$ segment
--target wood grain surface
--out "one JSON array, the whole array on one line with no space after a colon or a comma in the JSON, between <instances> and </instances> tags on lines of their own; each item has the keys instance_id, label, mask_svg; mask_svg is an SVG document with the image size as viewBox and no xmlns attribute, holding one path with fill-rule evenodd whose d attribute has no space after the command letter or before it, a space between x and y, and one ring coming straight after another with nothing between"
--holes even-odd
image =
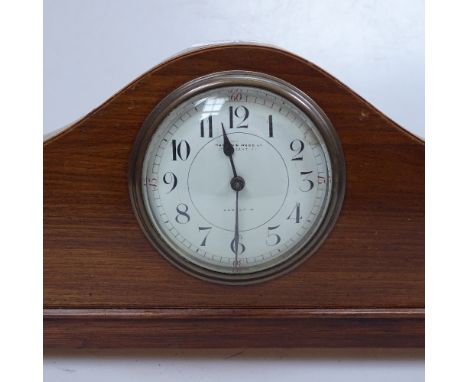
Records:
<instances>
[{"instance_id":1,"label":"wood grain surface","mask_svg":"<svg viewBox=\"0 0 468 382\"><path fill-rule=\"evenodd\" d=\"M290 53L271 47L238 44L215 46L185 53L152 69L81 120L44 143L44 346L98 347L151 346L423 346L424 340L424 143L401 128L341 83L314 65ZM128 161L135 137L146 117L162 98L182 84L199 76L223 70L248 70L266 73L290 82L310 96L327 114L341 139L347 166L346 194L340 218L331 234L319 250L298 268L281 277L258 285L242 286L218 285L199 280L178 270L155 251L144 236L133 213L128 192ZM159 314L147 316L146 310Z\"/></svg>"}]
</instances>

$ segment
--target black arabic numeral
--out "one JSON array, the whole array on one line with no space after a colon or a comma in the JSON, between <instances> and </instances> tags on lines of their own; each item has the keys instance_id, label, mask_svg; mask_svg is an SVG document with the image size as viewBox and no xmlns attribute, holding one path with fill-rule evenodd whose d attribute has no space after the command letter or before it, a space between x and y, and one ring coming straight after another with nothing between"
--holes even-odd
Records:
<instances>
[{"instance_id":1,"label":"black arabic numeral","mask_svg":"<svg viewBox=\"0 0 468 382\"><path fill-rule=\"evenodd\" d=\"M270 231L272 231L280 227L280 225L276 225L278 226L268 227L266 244L269 246L274 246L280 243L281 239L281 238L278 234L272 233L274 234L270 234Z\"/></svg>"},{"instance_id":2,"label":"black arabic numeral","mask_svg":"<svg viewBox=\"0 0 468 382\"><path fill-rule=\"evenodd\" d=\"M213 136L213 124L212 117L211 115L207 118L205 118L200 121L200 136L201 138L205 137L205 122L208 121L207 123L208 125L208 132L207 137L212 138Z\"/></svg>"},{"instance_id":3,"label":"black arabic numeral","mask_svg":"<svg viewBox=\"0 0 468 382\"><path fill-rule=\"evenodd\" d=\"M177 140L172 140L172 156L174 161L178 160L176 159L178 158L182 160L183 161L187 160L190 154L190 146L187 141L183 140L182 140L177 144Z\"/></svg>"},{"instance_id":4,"label":"black arabic numeral","mask_svg":"<svg viewBox=\"0 0 468 382\"><path fill-rule=\"evenodd\" d=\"M239 106L234 109L231 105L229 108L229 116L230 128L234 128L234 117L238 118L243 120L235 127L238 128L248 128L248 124L243 125L243 124L247 119L249 115L249 110L244 106Z\"/></svg>"},{"instance_id":5,"label":"black arabic numeral","mask_svg":"<svg viewBox=\"0 0 468 382\"><path fill-rule=\"evenodd\" d=\"M299 154L301 154L304 149L305 146L302 140L296 139L297 140L293 140L290 144L290 149L295 152L295 156L291 159L294 160L303 160L303 156L299 156Z\"/></svg>"},{"instance_id":6,"label":"black arabic numeral","mask_svg":"<svg viewBox=\"0 0 468 382\"><path fill-rule=\"evenodd\" d=\"M303 192L307 192L313 189L314 185L313 181L309 179L304 179L303 178L302 183L307 183L307 184L306 188L302 187L302 185L301 184L300 190ZM310 174L314 171L304 171L306 172L301 172L301 175L305 175Z\"/></svg>"},{"instance_id":7,"label":"black arabic numeral","mask_svg":"<svg viewBox=\"0 0 468 382\"><path fill-rule=\"evenodd\" d=\"M300 216L300 203L296 203L296 204L292 211L288 217L287 219L289 220L293 220L296 223L300 223L300 221L302 218L302 216Z\"/></svg>"},{"instance_id":8,"label":"black arabic numeral","mask_svg":"<svg viewBox=\"0 0 468 382\"><path fill-rule=\"evenodd\" d=\"M168 193L169 193L175 189L177 185L178 180L175 174L171 172L166 172L163 177L163 182L168 185L172 185L172 186Z\"/></svg>"},{"instance_id":9,"label":"black arabic numeral","mask_svg":"<svg viewBox=\"0 0 468 382\"><path fill-rule=\"evenodd\" d=\"M208 231L204 237L200 245L201 246L206 246L206 242L207 238L211 231L212 227L199 227L199 231Z\"/></svg>"},{"instance_id":10,"label":"black arabic numeral","mask_svg":"<svg viewBox=\"0 0 468 382\"><path fill-rule=\"evenodd\" d=\"M273 124L272 115L269 115L268 121L269 129L269 137L272 138L273 136Z\"/></svg>"},{"instance_id":11,"label":"black arabic numeral","mask_svg":"<svg viewBox=\"0 0 468 382\"><path fill-rule=\"evenodd\" d=\"M181 203L176 207L177 214L175 219L177 223L182 224L186 224L190 221L190 217L188 213L187 214L188 208L187 204Z\"/></svg>"},{"instance_id":12,"label":"black arabic numeral","mask_svg":"<svg viewBox=\"0 0 468 382\"><path fill-rule=\"evenodd\" d=\"M239 237L238 248L238 255L242 254L246 249L245 245L240 242L241 237L240 239ZM234 238L231 242L230 247L233 253L235 254L235 240Z\"/></svg>"}]
</instances>

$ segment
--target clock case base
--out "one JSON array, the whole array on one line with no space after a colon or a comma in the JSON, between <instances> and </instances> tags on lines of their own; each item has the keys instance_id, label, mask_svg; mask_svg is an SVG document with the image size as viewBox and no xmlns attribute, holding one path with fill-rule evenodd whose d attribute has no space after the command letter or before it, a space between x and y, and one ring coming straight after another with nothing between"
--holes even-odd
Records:
<instances>
[{"instance_id":1,"label":"clock case base","mask_svg":"<svg viewBox=\"0 0 468 382\"><path fill-rule=\"evenodd\" d=\"M149 71L81 120L44 142L44 347L263 347L358 346L419 347L424 345L424 142L405 131L341 83L314 65L290 53L267 46L237 44L213 46L184 53ZM325 112L335 127L342 143L347 167L347 190L341 214L335 227L325 243L302 265L284 276L256 285L238 286L218 285L197 279L180 271L158 254L144 236L134 215L128 193L128 161L135 138L144 120L158 102L183 83L207 74L227 70L244 70L266 73L287 81L308 94Z\"/></svg>"},{"instance_id":2,"label":"clock case base","mask_svg":"<svg viewBox=\"0 0 468 382\"><path fill-rule=\"evenodd\" d=\"M314 310L296 309L157 309L148 310L128 309L52 309L45 311L44 333L46 347L101 348L131 347L135 348L154 347L198 348L251 347L419 347L424 345L424 311L415 309L387 310L318 309Z\"/></svg>"}]
</instances>

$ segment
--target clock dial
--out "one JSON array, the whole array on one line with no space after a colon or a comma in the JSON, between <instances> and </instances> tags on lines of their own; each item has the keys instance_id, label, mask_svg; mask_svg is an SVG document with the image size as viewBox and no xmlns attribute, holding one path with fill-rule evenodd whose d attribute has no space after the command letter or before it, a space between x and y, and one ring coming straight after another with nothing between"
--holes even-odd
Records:
<instances>
[{"instance_id":1,"label":"clock dial","mask_svg":"<svg viewBox=\"0 0 468 382\"><path fill-rule=\"evenodd\" d=\"M334 137L331 126L323 129L324 116L311 115L297 99L289 97L284 91L285 84L280 82L281 92L272 85L273 80L257 76L255 83L235 83L236 75L223 75L230 81L211 87L200 87L193 93L179 89L179 101L156 111L148 120L145 143L138 146L136 156L142 158L134 163L138 167L136 185L141 201L137 206L138 212L144 215L146 233L161 252L179 265L199 275L220 281L255 280L285 269L303 258L305 249L318 244L336 217L338 207L335 183L343 183L336 173L343 168L336 165L337 140L330 141L330 136ZM323 226L331 205L336 208L334 216L328 216L328 227Z\"/></svg>"}]
</instances>

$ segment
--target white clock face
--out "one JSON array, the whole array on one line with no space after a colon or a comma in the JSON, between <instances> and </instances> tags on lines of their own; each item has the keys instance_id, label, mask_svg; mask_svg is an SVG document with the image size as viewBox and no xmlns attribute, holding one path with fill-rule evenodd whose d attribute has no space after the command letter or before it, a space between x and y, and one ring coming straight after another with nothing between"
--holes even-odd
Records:
<instances>
[{"instance_id":1,"label":"white clock face","mask_svg":"<svg viewBox=\"0 0 468 382\"><path fill-rule=\"evenodd\" d=\"M311 119L289 100L263 88L248 86L224 86L198 93L178 105L161 121L148 141L143 158L140 183L144 211L157 236L179 261L207 271L227 275L249 275L268 270L294 257L314 236L330 203L333 175L330 154L320 131Z\"/></svg>"}]
</instances>

